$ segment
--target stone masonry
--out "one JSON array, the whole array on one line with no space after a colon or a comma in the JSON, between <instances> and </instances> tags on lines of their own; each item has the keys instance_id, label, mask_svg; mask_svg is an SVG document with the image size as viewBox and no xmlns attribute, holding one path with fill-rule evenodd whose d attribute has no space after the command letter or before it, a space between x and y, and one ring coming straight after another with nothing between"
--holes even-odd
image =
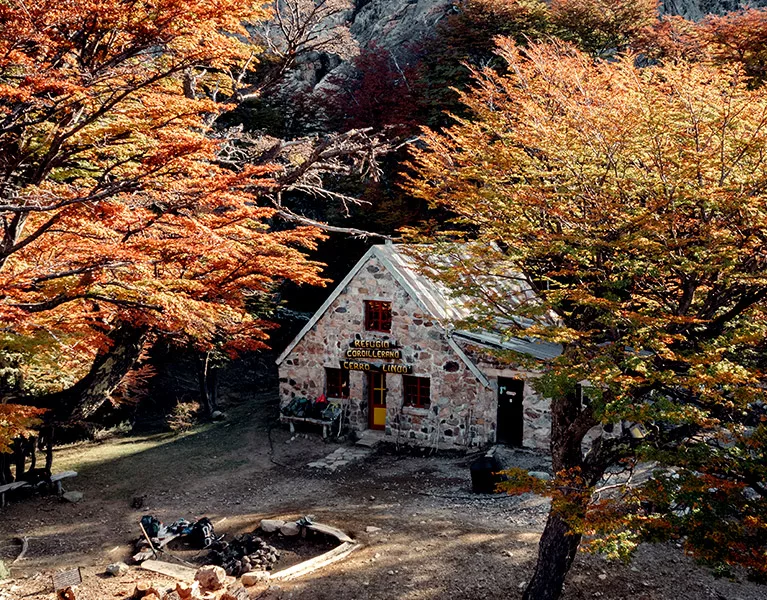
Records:
<instances>
[{"instance_id":1,"label":"stone masonry","mask_svg":"<svg viewBox=\"0 0 767 600\"><path fill-rule=\"evenodd\" d=\"M279 366L281 406L298 396L313 400L325 392L325 367L339 368L353 340L393 340L402 351L401 359L375 360L370 362L405 364L413 366L412 376L430 378L430 405L428 409L403 405L403 375L386 373L387 400L386 441L445 449L487 445L495 442L497 414L497 376L531 380L536 374L520 369L502 369L489 357L483 366L481 349L472 349L473 361L488 379L489 387L482 383L448 341L448 333L439 322L426 313L376 256L372 254L314 325L284 358ZM526 382L524 397L524 446L547 449L550 428L548 401L537 396ZM352 430L361 431L368 428L367 373L353 370L349 372L350 398L344 401L346 425ZM364 304L366 300L392 302L392 325L390 334L364 330Z\"/></svg>"}]
</instances>

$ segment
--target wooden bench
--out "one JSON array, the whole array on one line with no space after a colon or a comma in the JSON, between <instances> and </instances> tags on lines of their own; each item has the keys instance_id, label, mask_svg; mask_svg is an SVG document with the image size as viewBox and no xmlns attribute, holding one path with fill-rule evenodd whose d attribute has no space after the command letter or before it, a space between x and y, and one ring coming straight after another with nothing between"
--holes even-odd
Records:
<instances>
[{"instance_id":1,"label":"wooden bench","mask_svg":"<svg viewBox=\"0 0 767 600\"><path fill-rule=\"evenodd\" d=\"M0 486L0 507L5 507L6 503L5 496L6 492L8 492L23 488L29 488L36 487L42 484L50 482L55 487L57 495L61 496L63 494L62 481L68 478L77 476L79 474L74 471L66 471L52 475L49 480L44 480L34 486L25 481L19 481Z\"/></svg>"},{"instance_id":2,"label":"wooden bench","mask_svg":"<svg viewBox=\"0 0 767 600\"><path fill-rule=\"evenodd\" d=\"M55 485L57 495L61 496L63 493L62 484L62 480L72 477L76 477L78 473L74 471L65 471L60 473L52 475L50 479L51 484Z\"/></svg>"},{"instance_id":3,"label":"wooden bench","mask_svg":"<svg viewBox=\"0 0 767 600\"><path fill-rule=\"evenodd\" d=\"M8 492L22 488L29 487L31 486L25 481L19 481L0 486L0 507L5 507L6 503L5 496L6 492Z\"/></svg>"},{"instance_id":4,"label":"wooden bench","mask_svg":"<svg viewBox=\"0 0 767 600\"><path fill-rule=\"evenodd\" d=\"M332 421L310 418L300 417L281 415L280 418L281 422L289 424L291 434L295 433L295 422L313 424L322 426L322 432L323 438L328 438L329 430L333 423Z\"/></svg>"}]
</instances>

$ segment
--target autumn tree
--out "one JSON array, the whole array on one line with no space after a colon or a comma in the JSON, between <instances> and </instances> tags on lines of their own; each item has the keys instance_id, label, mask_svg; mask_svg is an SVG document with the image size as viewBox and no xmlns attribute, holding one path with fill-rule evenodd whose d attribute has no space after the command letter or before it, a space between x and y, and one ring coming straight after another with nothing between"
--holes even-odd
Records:
<instances>
[{"instance_id":1,"label":"autumn tree","mask_svg":"<svg viewBox=\"0 0 767 600\"><path fill-rule=\"evenodd\" d=\"M540 543L537 566L523 597L532 600L556 599L579 546L626 558L641 540L681 540L685 551L719 566L742 565L758 578L767 574L767 440L764 367L767 299L767 97L749 88L747 76L737 67L678 61L641 69L632 56L602 62L564 44L531 44L526 50L505 39L498 50L508 67L504 75L490 69L475 72L475 87L461 96L472 115L441 134L424 131L425 149L414 149L416 174L408 186L415 195L458 214L456 230L470 231L461 268L441 269L440 253L452 245L431 245L423 266L483 312L485 326L505 322L506 334L531 336L562 344L561 356L541 365L540 390L551 399L553 481L549 485L514 471L509 491L535 490L552 496L552 505ZM481 285L486 273L523 281L536 295L522 305ZM635 476L641 465L651 471L649 478Z\"/></svg>"},{"instance_id":2,"label":"autumn tree","mask_svg":"<svg viewBox=\"0 0 767 600\"><path fill-rule=\"evenodd\" d=\"M275 229L271 223L278 211L267 199L282 185L295 187L328 168L316 160L341 161L320 152L310 164L281 165L274 154L262 153L260 162L232 164L224 154L232 136L213 135L214 118L229 106L188 90L188 72L204 73L222 92L218 99L235 96L229 72L246 64L252 53L243 24L266 19L261 2L190 3L168 0L152 3L101 0L66 2L41 1L0 3L0 317L4 344L15 352L55 355L64 388L41 396L2 398L49 409L49 421L90 417L115 388L136 359L149 335L162 335L204 351L216 339L223 339L225 353L264 346L269 325L247 312L248 299L267 296L280 280L320 285L319 266L304 256L322 236L313 224ZM3 420L4 431L18 426ZM5 403L5 411L22 411Z\"/></svg>"},{"instance_id":3,"label":"autumn tree","mask_svg":"<svg viewBox=\"0 0 767 600\"><path fill-rule=\"evenodd\" d=\"M598 56L614 53L625 49L642 31L658 20L658 0L551 0L551 19L559 37L574 43L583 50Z\"/></svg>"}]
</instances>

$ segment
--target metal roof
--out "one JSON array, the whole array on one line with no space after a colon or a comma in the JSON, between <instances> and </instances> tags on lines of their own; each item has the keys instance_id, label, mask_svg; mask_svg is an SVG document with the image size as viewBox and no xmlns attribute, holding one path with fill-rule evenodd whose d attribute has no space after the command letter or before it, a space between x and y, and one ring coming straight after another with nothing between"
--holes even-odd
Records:
<instances>
[{"instance_id":1,"label":"metal roof","mask_svg":"<svg viewBox=\"0 0 767 600\"><path fill-rule=\"evenodd\" d=\"M378 259L423 311L441 324L448 334L448 339L452 336L490 348L515 351L548 361L562 353L561 345L526 338L508 337L501 331L479 331L455 330L452 324L472 318L472 301L468 298L455 294L444 285L422 273L411 254L413 246L386 244L372 246L340 283L277 360L280 365L300 341L312 328L365 264L373 257ZM503 298L506 303L512 305L530 300L534 295L531 289L515 278L504 278L488 275L483 283L483 290ZM467 365L486 386L487 380L470 360L466 358ZM460 263L460 254L456 254L452 260Z\"/></svg>"}]
</instances>

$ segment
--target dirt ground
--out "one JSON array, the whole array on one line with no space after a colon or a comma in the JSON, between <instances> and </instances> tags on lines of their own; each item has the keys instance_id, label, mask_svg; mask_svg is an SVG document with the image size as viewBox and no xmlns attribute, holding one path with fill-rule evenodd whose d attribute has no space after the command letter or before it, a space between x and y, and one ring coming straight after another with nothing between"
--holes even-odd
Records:
<instances>
[{"instance_id":1,"label":"dirt ground","mask_svg":"<svg viewBox=\"0 0 767 600\"><path fill-rule=\"evenodd\" d=\"M537 543L547 513L547 502L538 496L476 496L471 493L468 466L477 454L418 457L381 448L365 460L329 473L306 467L307 463L331 453L339 444L324 443L316 433L293 435L274 424L276 397L264 395L229 409L227 421L200 427L186 434L120 438L62 448L56 457L55 470L75 469L80 475L65 487L85 493L82 502L70 504L49 496L18 499L0 511L0 556L8 565L18 553L17 537L29 536L27 556L11 566L13 579L0 584L0 600L53 599L51 575L61 569L83 566L84 583L78 589L78 599L125 598L147 573L135 567L119 579L103 574L106 564L128 559L133 542L140 534L137 523L143 514L153 514L165 522L208 516L226 537L255 529L261 518L294 518L308 514L325 523L340 527L365 545L346 560L271 591L273 597L307 600L400 599L409 600L518 598L533 569ZM742 580L716 579L673 546L643 546L630 566L611 563L598 556L579 554L566 585L564 599L643 600L765 600L767 589ZM518 452L513 459L524 468L545 469L545 457ZM135 497L146 495L145 506L137 511L130 506ZM159 575L148 578L160 585L171 584ZM366 526L380 527L378 532L366 534Z\"/></svg>"}]
</instances>

